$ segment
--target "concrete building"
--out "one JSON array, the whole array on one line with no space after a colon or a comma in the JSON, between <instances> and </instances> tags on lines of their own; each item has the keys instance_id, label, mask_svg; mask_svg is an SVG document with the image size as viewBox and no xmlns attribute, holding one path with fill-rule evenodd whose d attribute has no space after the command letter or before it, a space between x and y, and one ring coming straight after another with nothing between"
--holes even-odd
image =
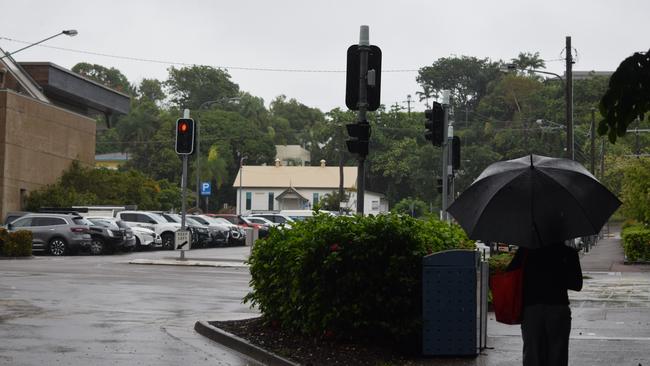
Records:
<instances>
[{"instance_id":1,"label":"concrete building","mask_svg":"<svg viewBox=\"0 0 650 366\"><path fill-rule=\"evenodd\" d=\"M7 212L24 209L25 200L30 192L56 182L73 161L78 161L83 166L92 167L95 163L96 116L101 115L110 120L111 116L129 112L130 101L128 96L84 78L77 74L51 63L31 63L19 64L0 50L0 85L0 218L4 218Z\"/></svg>"},{"instance_id":2,"label":"concrete building","mask_svg":"<svg viewBox=\"0 0 650 366\"><path fill-rule=\"evenodd\" d=\"M339 166L327 166L322 159L320 166L285 166L277 159L275 166L242 166L235 179L233 185L237 190L237 212L244 215L254 212L312 209L315 202L319 202L325 195L339 190ZM355 212L356 208L356 193L357 167L343 167L345 193L349 195L349 200L343 203L343 207ZM376 214L388 212L388 203L386 197L380 193L365 191L364 214Z\"/></svg>"}]
</instances>

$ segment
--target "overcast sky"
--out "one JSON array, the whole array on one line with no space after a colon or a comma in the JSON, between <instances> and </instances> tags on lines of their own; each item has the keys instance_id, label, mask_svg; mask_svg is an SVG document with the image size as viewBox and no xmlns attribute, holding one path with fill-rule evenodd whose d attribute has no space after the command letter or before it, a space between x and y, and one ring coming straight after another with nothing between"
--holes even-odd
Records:
<instances>
[{"instance_id":1,"label":"overcast sky","mask_svg":"<svg viewBox=\"0 0 650 366\"><path fill-rule=\"evenodd\" d=\"M564 73L565 36L571 36L576 59L574 70L614 70L623 59L636 51L647 51L650 47L649 28L650 0L535 1L517 0L505 1L325 0L316 1L300 0L275 1L251 0L218 1L198 0L114 0L101 2L93 0L1 0L4 15L0 27L0 47L10 52L26 46L18 41L35 42L66 29L76 29L80 33L75 37L60 36L14 55L18 61L47 61L69 68L82 61L117 68L136 84L143 78L167 79L167 67L197 64L228 68L233 81L244 91L263 98L267 106L277 96L282 94L325 112L337 107L345 108L345 83L346 51L349 45L358 43L360 25L370 26L370 42L383 50L381 102L387 105L398 103L403 106L409 94L415 99L419 87L415 80L418 69L444 57L465 55L506 61L522 52L538 52L547 62L547 70L560 74ZM310 72L255 71L244 68L295 70ZM424 104L416 100L415 110L424 110Z\"/></svg>"}]
</instances>

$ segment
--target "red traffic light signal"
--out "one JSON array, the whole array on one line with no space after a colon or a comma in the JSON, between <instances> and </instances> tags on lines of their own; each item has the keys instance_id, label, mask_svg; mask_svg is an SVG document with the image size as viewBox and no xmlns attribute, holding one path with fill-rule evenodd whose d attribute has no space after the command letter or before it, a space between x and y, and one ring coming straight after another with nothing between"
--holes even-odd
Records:
<instances>
[{"instance_id":1,"label":"red traffic light signal","mask_svg":"<svg viewBox=\"0 0 650 366\"><path fill-rule=\"evenodd\" d=\"M181 154L188 155L193 153L194 149L194 136L195 124L193 119L187 118L181 118L176 121L176 140L175 149L177 154Z\"/></svg>"}]
</instances>

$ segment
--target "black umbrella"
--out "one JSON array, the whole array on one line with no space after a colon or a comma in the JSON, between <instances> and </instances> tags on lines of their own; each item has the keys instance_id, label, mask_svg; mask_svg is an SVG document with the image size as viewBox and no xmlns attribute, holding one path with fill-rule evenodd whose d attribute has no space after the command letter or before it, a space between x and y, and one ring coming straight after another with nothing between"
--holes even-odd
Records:
<instances>
[{"instance_id":1,"label":"black umbrella","mask_svg":"<svg viewBox=\"0 0 650 366\"><path fill-rule=\"evenodd\" d=\"M487 167L470 187L462 193L447 210L454 217L467 233L471 239L506 243L533 248L537 248L568 239L597 234L614 211L620 206L621 202L590 173L580 164L571 160L532 155L521 158L495 163Z\"/></svg>"}]
</instances>

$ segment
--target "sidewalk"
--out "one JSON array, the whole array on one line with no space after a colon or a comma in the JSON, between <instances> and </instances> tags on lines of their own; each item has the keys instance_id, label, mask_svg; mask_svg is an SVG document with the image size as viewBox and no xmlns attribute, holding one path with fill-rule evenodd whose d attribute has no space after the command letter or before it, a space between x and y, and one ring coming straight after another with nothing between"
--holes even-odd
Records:
<instances>
[{"instance_id":1,"label":"sidewalk","mask_svg":"<svg viewBox=\"0 0 650 366\"><path fill-rule=\"evenodd\" d=\"M650 272L650 265L636 264L625 264L619 225L609 226L609 234L606 234L604 238L598 241L596 245L592 247L588 253L582 253L580 260L583 272Z\"/></svg>"}]
</instances>

